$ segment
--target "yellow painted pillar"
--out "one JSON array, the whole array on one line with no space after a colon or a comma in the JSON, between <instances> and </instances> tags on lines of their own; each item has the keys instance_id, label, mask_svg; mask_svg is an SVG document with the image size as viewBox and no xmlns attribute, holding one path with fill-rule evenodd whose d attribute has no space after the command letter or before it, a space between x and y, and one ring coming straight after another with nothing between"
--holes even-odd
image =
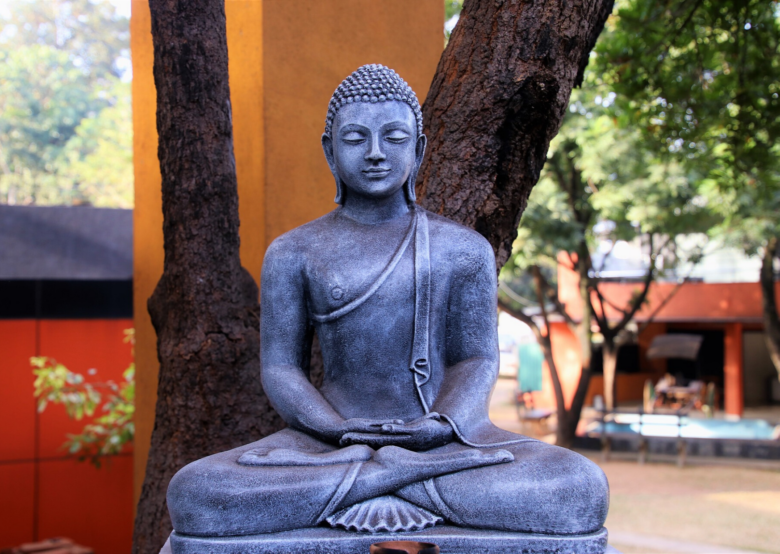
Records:
<instances>
[{"instance_id":1,"label":"yellow painted pillar","mask_svg":"<svg viewBox=\"0 0 780 554\"><path fill-rule=\"evenodd\" d=\"M226 0L229 66L235 152L238 182L242 263L258 281L265 248L280 234L334 209L335 186L321 151L320 140L330 96L342 79L360 65L379 62L398 71L424 101L443 47L443 0L395 0L388 2L361 0ZM158 367L155 335L145 306L163 270L162 214L155 114L156 96L152 73L153 55L148 0L132 0L131 43L133 66L133 109L135 182L134 301L136 336L135 500L140 494L154 421Z\"/></svg>"}]
</instances>

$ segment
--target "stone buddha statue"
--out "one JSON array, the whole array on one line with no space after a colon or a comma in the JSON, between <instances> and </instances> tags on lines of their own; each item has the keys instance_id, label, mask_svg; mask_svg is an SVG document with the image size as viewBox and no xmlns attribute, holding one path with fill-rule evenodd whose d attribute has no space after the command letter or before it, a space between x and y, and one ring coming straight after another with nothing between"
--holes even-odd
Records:
<instances>
[{"instance_id":1,"label":"stone buddha statue","mask_svg":"<svg viewBox=\"0 0 780 554\"><path fill-rule=\"evenodd\" d=\"M196 461L180 470L169 484L168 506L173 524L172 552L362 552L379 537L419 536L442 545L442 552L472 552L480 540L481 552L548 552L553 540L556 551L603 552L606 547L607 481L599 467L577 453L496 428L488 419L488 402L498 374L496 267L492 248L479 233L416 206L414 183L426 146L419 103L412 89L393 71L378 64L357 69L336 90L329 105L322 145L336 184L336 210L278 237L267 250L262 271L261 298L262 381L266 394L289 427L257 442ZM309 357L314 332L321 343L325 378L319 390L309 380Z\"/></svg>"}]
</instances>

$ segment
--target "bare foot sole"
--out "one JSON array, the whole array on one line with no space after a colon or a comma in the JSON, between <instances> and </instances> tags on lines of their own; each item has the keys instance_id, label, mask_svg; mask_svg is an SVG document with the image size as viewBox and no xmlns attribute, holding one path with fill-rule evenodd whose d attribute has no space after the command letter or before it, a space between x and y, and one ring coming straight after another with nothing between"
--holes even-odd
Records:
<instances>
[{"instance_id":1,"label":"bare foot sole","mask_svg":"<svg viewBox=\"0 0 780 554\"><path fill-rule=\"evenodd\" d=\"M373 457L374 461L386 467L403 467L411 469L421 470L430 477L441 475L458 471L504 463L512 462L515 458L509 451L500 449L492 450L471 449L455 452L432 453L416 452L395 446L386 446L376 451Z\"/></svg>"}]
</instances>

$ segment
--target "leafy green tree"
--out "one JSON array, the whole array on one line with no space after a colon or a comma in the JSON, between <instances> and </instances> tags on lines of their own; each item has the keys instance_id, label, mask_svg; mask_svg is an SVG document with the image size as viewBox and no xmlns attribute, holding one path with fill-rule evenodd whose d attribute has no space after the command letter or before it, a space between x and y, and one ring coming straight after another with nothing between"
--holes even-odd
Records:
<instances>
[{"instance_id":1,"label":"leafy green tree","mask_svg":"<svg viewBox=\"0 0 780 554\"><path fill-rule=\"evenodd\" d=\"M6 49L17 49L37 44L68 53L75 66L80 68L98 83L106 87L113 78L122 76L129 62L129 20L118 13L115 6L108 0L10 0L5 3L5 9L0 12L0 42Z\"/></svg>"},{"instance_id":2,"label":"leafy green tree","mask_svg":"<svg viewBox=\"0 0 780 554\"><path fill-rule=\"evenodd\" d=\"M533 190L522 219L513 257L503 272L501 306L532 326L543 349L551 374L558 407L558 444L570 447L590 381L595 327L602 342L606 401L607 408L613 408L617 353L620 345L637 333L634 317L645 303L651 283L660 275L683 262L695 262L699 249L684 253L677 246L677 237L707 230L716 221L696 191L697 177L672 160L659 159L634 128L621 128L611 113L614 98L589 75L585 90L575 93L559 135L553 140L539 184ZM618 241L627 241L640 245L645 255L647 267L631 300L625 305L617 305L602 290L604 266ZM561 384L552 354L549 313L556 312L565 320L580 342L582 373L570 409L565 408ZM558 263L565 263L580 275L580 294L583 310L580 320L575 320L558 298L550 279ZM511 286L524 280L531 283L541 324L514 301Z\"/></svg>"},{"instance_id":3,"label":"leafy green tree","mask_svg":"<svg viewBox=\"0 0 780 554\"><path fill-rule=\"evenodd\" d=\"M128 115L131 111L130 92L130 84L125 82L116 82L111 95L115 98L115 103L106 107L98 114L83 118L65 147L62 154L64 161L62 177L69 180L73 189L85 200L98 207L116 207L129 208L133 206L133 158L132 141L133 137L132 120Z\"/></svg>"},{"instance_id":4,"label":"leafy green tree","mask_svg":"<svg viewBox=\"0 0 780 554\"><path fill-rule=\"evenodd\" d=\"M724 219L712 232L728 243L742 247L748 255L760 254L764 260L760 277L764 299L764 318L768 346L776 367L780 373L780 324L774 292L775 271L773 267L780 238L780 121L780 4L775 0L630 0L623 2L597 46L596 69L604 85L617 94L615 105L622 125L637 129L664 159L671 160L700 175L699 192Z\"/></svg>"},{"instance_id":5,"label":"leafy green tree","mask_svg":"<svg viewBox=\"0 0 780 554\"><path fill-rule=\"evenodd\" d=\"M34 384L34 395L38 400L38 411L43 412L50 403L63 405L69 417L80 420L87 416L93 416L103 400L102 413L91 422L85 425L81 433L68 436L62 447L82 461L88 460L99 468L106 456L120 453L126 444L131 443L134 437L134 379L135 365L131 364L123 373L124 382L118 384L112 381L93 383L87 382L82 374L70 371L67 367L48 357L32 357L30 361L36 378ZM134 344L134 329L125 330L127 344Z\"/></svg>"},{"instance_id":6,"label":"leafy green tree","mask_svg":"<svg viewBox=\"0 0 780 554\"><path fill-rule=\"evenodd\" d=\"M16 0L0 12L0 201L11 204L62 204L85 203L121 207L131 207L132 170L131 147L132 136L129 85L120 80L128 58L128 20L117 13L109 1L76 0L49 2L38 0Z\"/></svg>"}]
</instances>

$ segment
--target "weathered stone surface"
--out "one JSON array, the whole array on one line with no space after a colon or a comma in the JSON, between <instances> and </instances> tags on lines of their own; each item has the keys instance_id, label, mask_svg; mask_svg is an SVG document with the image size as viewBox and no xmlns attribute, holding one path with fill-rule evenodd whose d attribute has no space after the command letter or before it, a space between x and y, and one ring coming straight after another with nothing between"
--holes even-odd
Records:
<instances>
[{"instance_id":1,"label":"weathered stone surface","mask_svg":"<svg viewBox=\"0 0 780 554\"><path fill-rule=\"evenodd\" d=\"M165 545L159 554L173 554L170 545L170 538L165 544ZM605 554L622 554L618 550L608 544L604 553ZM556 552L556 554L560 554L560 552ZM517 552L523 552L521 551L514 551ZM482 551L485 552L487 551Z\"/></svg>"},{"instance_id":2,"label":"weathered stone surface","mask_svg":"<svg viewBox=\"0 0 780 554\"><path fill-rule=\"evenodd\" d=\"M603 554L607 551L607 530L603 529L591 534L571 536L556 536L462 529L450 526L442 526L415 533L399 534L382 533L378 534L353 533L334 529L314 528L278 533L242 537L200 538L180 535L174 532L170 538L176 554L322 554L359 554L368 553L370 544L390 540L410 540L436 543L444 554Z\"/></svg>"}]
</instances>

